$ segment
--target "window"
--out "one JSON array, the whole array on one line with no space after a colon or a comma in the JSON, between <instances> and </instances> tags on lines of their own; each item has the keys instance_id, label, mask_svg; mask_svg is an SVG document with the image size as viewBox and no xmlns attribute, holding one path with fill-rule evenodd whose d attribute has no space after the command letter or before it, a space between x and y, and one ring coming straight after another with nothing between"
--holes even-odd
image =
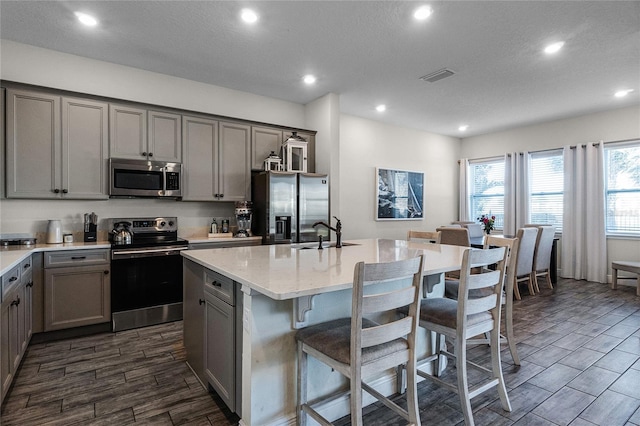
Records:
<instances>
[{"instance_id":1,"label":"window","mask_svg":"<svg viewBox=\"0 0 640 426\"><path fill-rule=\"evenodd\" d=\"M529 154L529 222L537 224L547 224L554 225L556 232L562 232L563 204L564 179L562 150L556 150Z\"/></svg>"},{"instance_id":2,"label":"window","mask_svg":"<svg viewBox=\"0 0 640 426\"><path fill-rule=\"evenodd\" d=\"M504 157L491 160L472 162L469 163L470 181L470 206L471 220L475 220L483 214L496 217L494 225L496 229L502 229L504 224L504 186L505 170Z\"/></svg>"},{"instance_id":3,"label":"window","mask_svg":"<svg viewBox=\"0 0 640 426\"><path fill-rule=\"evenodd\" d=\"M605 145L605 180L606 202L606 233L640 235L640 141L634 141L630 143Z\"/></svg>"}]
</instances>

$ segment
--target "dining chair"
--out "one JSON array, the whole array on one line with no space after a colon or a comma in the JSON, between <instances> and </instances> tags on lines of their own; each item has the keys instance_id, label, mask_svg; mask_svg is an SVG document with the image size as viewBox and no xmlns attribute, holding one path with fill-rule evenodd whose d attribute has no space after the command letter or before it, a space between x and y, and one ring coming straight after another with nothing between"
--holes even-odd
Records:
<instances>
[{"instance_id":1,"label":"dining chair","mask_svg":"<svg viewBox=\"0 0 640 426\"><path fill-rule=\"evenodd\" d=\"M417 375L432 380L448 389L458 393L466 425L474 425L473 415L470 400L476 396L496 386L502 407L506 411L512 411L502 372L500 354L500 335L501 301L505 276L507 250L504 246L485 250L469 249L464 252L457 300L446 298L422 299L419 311L419 326L436 333L436 350L434 354L420 361ZM491 369L467 360L467 340L487 332L490 334ZM453 384L440 378L440 363L441 355L455 360L457 383ZM490 375L489 379L470 388L467 375L467 366L478 369ZM453 354L442 347L442 336L453 341ZM488 268L491 264L496 269L474 274L475 267ZM470 292L487 292L484 296L470 298ZM434 373L430 374L422 369L427 365L431 366ZM407 370L408 379L410 374Z\"/></svg>"},{"instance_id":2,"label":"dining chair","mask_svg":"<svg viewBox=\"0 0 640 426\"><path fill-rule=\"evenodd\" d=\"M504 316L505 322L505 334L500 336L500 344L506 343L508 346L515 365L520 365L520 361L517 350L513 326L513 303L516 267L518 255L520 237L522 236L522 230L519 230L516 238L509 238L487 235L484 242L484 249L488 249L498 247L505 247L507 253L505 279L504 290L501 299L501 303L505 308ZM459 288L459 282L455 280L445 280L445 296L457 300ZM488 336L483 339L477 338L469 341L469 344L489 344L490 340ZM469 293L470 297L480 297L487 294L486 290L471 290Z\"/></svg>"},{"instance_id":3,"label":"dining chair","mask_svg":"<svg viewBox=\"0 0 640 426\"><path fill-rule=\"evenodd\" d=\"M551 281L550 267L551 261L551 253L553 245L553 241L555 234L555 229L553 225L525 224L524 227L534 227L538 228L538 232L533 262L533 272L531 276L533 287L536 292L540 292L537 280L539 276L545 277L547 284L550 289L553 289L553 285Z\"/></svg>"},{"instance_id":4,"label":"dining chair","mask_svg":"<svg viewBox=\"0 0 640 426\"><path fill-rule=\"evenodd\" d=\"M436 232L440 232L440 243L445 244L463 246L470 247L469 231L465 228L461 227L444 226L436 228Z\"/></svg>"},{"instance_id":5,"label":"dining chair","mask_svg":"<svg viewBox=\"0 0 640 426\"><path fill-rule=\"evenodd\" d=\"M354 270L351 317L334 320L300 329L296 334L298 366L297 385L297 425L306 425L308 415L323 425L332 424L316 410L318 404L335 399L338 395L334 394L309 404L307 399L307 364L309 355L350 379L350 387L342 394L350 394L351 425L362 426L362 389L373 396L414 425L421 425L418 410L416 380L416 343L420 296L419 290L423 267L423 256L409 259L385 263L357 263ZM366 384L364 378L404 364L408 372L407 409L401 407ZM407 316L401 317L394 316L386 323L375 322L366 318L372 314L394 310L402 307L406 308ZM368 288L365 295L363 289L366 284L400 280L402 288L384 286L377 292Z\"/></svg>"},{"instance_id":6,"label":"dining chair","mask_svg":"<svg viewBox=\"0 0 640 426\"><path fill-rule=\"evenodd\" d=\"M433 243L440 244L440 232L436 231L423 231L409 230L407 233L407 241L424 240Z\"/></svg>"},{"instance_id":7,"label":"dining chair","mask_svg":"<svg viewBox=\"0 0 640 426\"><path fill-rule=\"evenodd\" d=\"M527 282L529 289L529 294L534 295L535 293L532 284L531 276L533 273L533 261L538 232L538 227L527 227L518 229L519 246L515 271L514 286L514 294L517 300L521 300L521 295L519 289L519 282Z\"/></svg>"}]
</instances>

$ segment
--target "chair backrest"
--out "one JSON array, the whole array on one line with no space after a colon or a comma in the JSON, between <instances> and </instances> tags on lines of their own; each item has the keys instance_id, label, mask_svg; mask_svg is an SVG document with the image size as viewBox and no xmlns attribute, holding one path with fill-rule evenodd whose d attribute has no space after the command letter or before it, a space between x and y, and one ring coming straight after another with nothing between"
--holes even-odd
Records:
<instances>
[{"instance_id":1,"label":"chair backrest","mask_svg":"<svg viewBox=\"0 0 640 426\"><path fill-rule=\"evenodd\" d=\"M483 225L478 223L471 223L467 224L463 224L462 226L468 230L470 238L474 238L483 237L484 234Z\"/></svg>"},{"instance_id":2,"label":"chair backrest","mask_svg":"<svg viewBox=\"0 0 640 426\"><path fill-rule=\"evenodd\" d=\"M423 265L423 255L414 258L386 263L368 263L360 262L355 265L354 271L351 324L351 365L361 365L361 356L362 348L387 343L406 336L408 343L408 350L414 350L417 331L420 299L419 290L422 279ZM398 319L395 315L393 320L375 327L362 328L362 319L370 314L394 310L409 305L409 316ZM364 294L364 286L370 283L401 280L411 281L409 284L401 288L392 290L386 289L382 292L373 294Z\"/></svg>"},{"instance_id":3,"label":"chair backrest","mask_svg":"<svg viewBox=\"0 0 640 426\"><path fill-rule=\"evenodd\" d=\"M484 249L499 247L505 247L507 250L505 279L505 291L507 300L512 300L513 294L513 288L515 284L516 270L521 233L519 230L517 238L509 238L487 235L484 242Z\"/></svg>"},{"instance_id":4,"label":"chair backrest","mask_svg":"<svg viewBox=\"0 0 640 426\"><path fill-rule=\"evenodd\" d=\"M538 232L534 256L533 265L533 271L543 271L549 269L550 265L551 253L555 233L555 229L553 225L525 224L524 227L534 227L538 228Z\"/></svg>"},{"instance_id":5,"label":"chair backrest","mask_svg":"<svg viewBox=\"0 0 640 426\"><path fill-rule=\"evenodd\" d=\"M477 222L469 221L452 221L451 224L454 225L459 225L463 226L467 224L473 224Z\"/></svg>"},{"instance_id":6,"label":"chair backrest","mask_svg":"<svg viewBox=\"0 0 640 426\"><path fill-rule=\"evenodd\" d=\"M440 233L440 243L443 244L463 246L470 247L470 242L469 233L466 228L458 227L450 227L446 226L444 227L440 227L435 230Z\"/></svg>"},{"instance_id":7,"label":"chair backrest","mask_svg":"<svg viewBox=\"0 0 640 426\"><path fill-rule=\"evenodd\" d=\"M533 261L537 239L538 231L538 227L527 227L519 229L517 234L520 241L519 242L518 259L516 267L516 277L518 277L531 273L533 269Z\"/></svg>"},{"instance_id":8,"label":"chair backrest","mask_svg":"<svg viewBox=\"0 0 640 426\"><path fill-rule=\"evenodd\" d=\"M440 232L436 231L421 231L409 230L407 233L407 241L418 240L426 240L429 242L439 244L440 242Z\"/></svg>"},{"instance_id":9,"label":"chair backrest","mask_svg":"<svg viewBox=\"0 0 640 426\"><path fill-rule=\"evenodd\" d=\"M500 322L501 301L504 282L507 252L507 247L499 247L491 249L481 250L469 249L464 252L459 283L457 321L459 331L465 329L463 339L486 331L486 320L481 324L482 330L473 329L475 324L468 324L467 319L472 315L490 311L493 321ZM475 290L486 295L470 298L468 293ZM496 264L495 270L486 271L486 267ZM473 273L477 269L485 269L485 272Z\"/></svg>"}]
</instances>

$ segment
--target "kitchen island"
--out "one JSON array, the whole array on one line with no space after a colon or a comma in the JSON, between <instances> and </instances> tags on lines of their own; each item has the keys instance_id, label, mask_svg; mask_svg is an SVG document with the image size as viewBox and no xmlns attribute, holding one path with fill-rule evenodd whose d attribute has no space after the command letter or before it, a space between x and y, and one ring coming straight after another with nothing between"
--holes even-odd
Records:
<instances>
[{"instance_id":1,"label":"kitchen island","mask_svg":"<svg viewBox=\"0 0 640 426\"><path fill-rule=\"evenodd\" d=\"M410 242L399 240L369 239L349 241L343 248L326 248L321 250L283 245L276 245L188 251L182 253L185 259L185 293L197 280L213 289L224 289L225 279L233 283L236 298L235 310L235 342L233 346L236 371L239 380L234 411L241 416L241 424L248 425L294 424L296 414L296 346L294 336L297 328L336 318L350 316L353 270L357 262L385 262L425 255L424 270L431 292L429 297L441 297L443 293L442 274L460 268L464 247ZM309 380L313 385L310 398L345 386L345 381L339 373L334 372L314 361L309 362ZM389 373L374 379L370 385L388 396L396 391L395 374ZM320 411L331 419L348 414L348 399L338 399ZM431 338L422 330L418 349L423 356L432 352ZM186 319L189 304L185 296L185 342L187 338L189 323Z\"/></svg>"}]
</instances>

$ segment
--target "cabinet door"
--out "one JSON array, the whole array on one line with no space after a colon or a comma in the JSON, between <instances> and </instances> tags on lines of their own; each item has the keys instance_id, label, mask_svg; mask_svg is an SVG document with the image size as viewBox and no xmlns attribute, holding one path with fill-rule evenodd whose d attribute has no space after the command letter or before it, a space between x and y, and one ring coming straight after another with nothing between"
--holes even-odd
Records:
<instances>
[{"instance_id":1,"label":"cabinet door","mask_svg":"<svg viewBox=\"0 0 640 426\"><path fill-rule=\"evenodd\" d=\"M214 201L217 193L217 178L213 175L216 170L215 163L217 159L218 127L218 122L210 119L199 117L183 116L182 120L183 140L182 148L183 152L183 200L194 201Z\"/></svg>"},{"instance_id":2,"label":"cabinet door","mask_svg":"<svg viewBox=\"0 0 640 426\"><path fill-rule=\"evenodd\" d=\"M34 284L32 271L29 271L23 275L22 280L24 288L23 294L24 296L24 338L22 343L23 351L25 351L29 343L33 333L33 288Z\"/></svg>"},{"instance_id":3,"label":"cabinet door","mask_svg":"<svg viewBox=\"0 0 640 426\"><path fill-rule=\"evenodd\" d=\"M21 351L21 347L19 326L22 321L19 320L19 308L22 301L20 297L20 288L18 287L9 293L3 300L0 316L2 325L1 331L2 337L2 347L0 350L2 377L2 394L5 395L11 383L12 379L19 364Z\"/></svg>"},{"instance_id":4,"label":"cabinet door","mask_svg":"<svg viewBox=\"0 0 640 426\"><path fill-rule=\"evenodd\" d=\"M11 304L11 300L5 299L5 302L0 305L0 393L2 397L0 400L4 397L12 381L12 362L10 352L10 343L11 339L10 334L11 314L14 307Z\"/></svg>"},{"instance_id":5,"label":"cabinet door","mask_svg":"<svg viewBox=\"0 0 640 426\"><path fill-rule=\"evenodd\" d=\"M152 160L172 162L181 162L181 117L180 115L156 111L148 111L148 157Z\"/></svg>"},{"instance_id":6,"label":"cabinet door","mask_svg":"<svg viewBox=\"0 0 640 426\"><path fill-rule=\"evenodd\" d=\"M183 304L183 336L184 344L187 356L187 362L203 385L208 382L204 372L204 337L205 327L204 323L205 315L205 305L203 285L204 268L191 261L185 260L183 268L183 287L184 291Z\"/></svg>"},{"instance_id":7,"label":"cabinet door","mask_svg":"<svg viewBox=\"0 0 640 426\"><path fill-rule=\"evenodd\" d=\"M211 294L205 291L206 312L205 317L206 324L205 343L205 373L208 382L232 411L235 411L235 369L234 308Z\"/></svg>"},{"instance_id":8,"label":"cabinet door","mask_svg":"<svg viewBox=\"0 0 640 426\"><path fill-rule=\"evenodd\" d=\"M61 156L60 107L60 97L42 93L8 89L7 95L6 113L7 117L6 128L6 197L11 198L59 198L62 188L61 175L58 170Z\"/></svg>"},{"instance_id":9,"label":"cabinet door","mask_svg":"<svg viewBox=\"0 0 640 426\"><path fill-rule=\"evenodd\" d=\"M220 122L219 157L217 162L218 172L218 188L220 201L241 201L250 199L250 126L234 123Z\"/></svg>"},{"instance_id":10,"label":"cabinet door","mask_svg":"<svg viewBox=\"0 0 640 426\"><path fill-rule=\"evenodd\" d=\"M283 141L283 132L279 129L264 127L252 127L251 158L251 168L254 170L264 170L264 160L269 156L272 151L279 155L280 155L280 147Z\"/></svg>"},{"instance_id":11,"label":"cabinet door","mask_svg":"<svg viewBox=\"0 0 640 426\"><path fill-rule=\"evenodd\" d=\"M141 159L147 158L147 110L114 104L110 104L109 109L109 121L110 125L109 144L109 156L116 158Z\"/></svg>"},{"instance_id":12,"label":"cabinet door","mask_svg":"<svg viewBox=\"0 0 640 426\"><path fill-rule=\"evenodd\" d=\"M107 190L108 172L107 167L108 145L107 128L108 118L108 104L88 100L62 97L62 170L63 198L88 199L108 199Z\"/></svg>"},{"instance_id":13,"label":"cabinet door","mask_svg":"<svg viewBox=\"0 0 640 426\"><path fill-rule=\"evenodd\" d=\"M44 330L48 331L107 322L111 320L110 303L110 288L109 265L98 265L94 266L55 268L45 269L45 311Z\"/></svg>"}]
</instances>

